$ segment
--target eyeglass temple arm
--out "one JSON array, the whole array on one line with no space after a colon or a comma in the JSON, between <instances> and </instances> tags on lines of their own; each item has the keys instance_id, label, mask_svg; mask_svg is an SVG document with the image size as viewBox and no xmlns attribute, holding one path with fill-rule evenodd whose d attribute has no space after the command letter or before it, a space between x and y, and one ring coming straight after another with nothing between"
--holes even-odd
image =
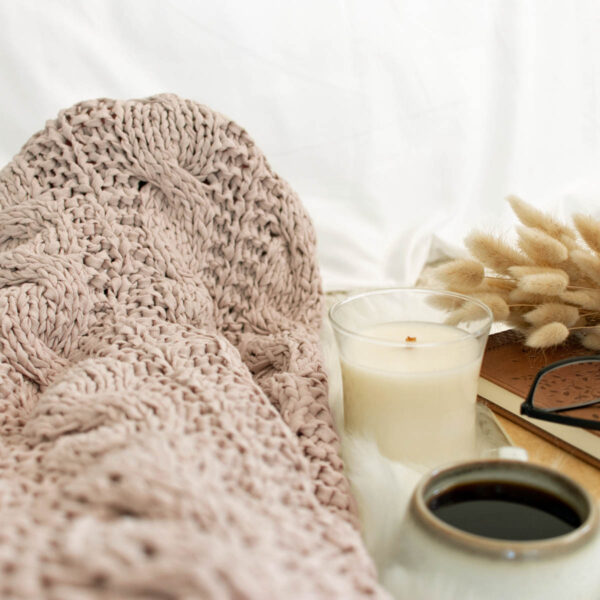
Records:
<instances>
[{"instance_id":1,"label":"eyeglass temple arm","mask_svg":"<svg viewBox=\"0 0 600 600\"><path fill-rule=\"evenodd\" d=\"M569 411L573 410L587 407L592 406L596 404L600 404L600 397L592 400L578 404L564 407L548 408L543 408L537 407L537 411L538 410L548 413L556 413Z\"/></svg>"}]
</instances>

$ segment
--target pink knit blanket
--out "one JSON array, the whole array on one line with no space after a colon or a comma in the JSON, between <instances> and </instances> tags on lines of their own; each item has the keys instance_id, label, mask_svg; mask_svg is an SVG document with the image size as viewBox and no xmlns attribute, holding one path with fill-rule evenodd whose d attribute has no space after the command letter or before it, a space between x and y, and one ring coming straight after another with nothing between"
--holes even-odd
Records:
<instances>
[{"instance_id":1,"label":"pink knit blanket","mask_svg":"<svg viewBox=\"0 0 600 600\"><path fill-rule=\"evenodd\" d=\"M140 101L99 100L81 103L63 112L29 140L15 159L0 172L0 596L6 598L96 599L271 598L367 598L382 594L354 521L351 498L338 453L338 440L327 405L327 383L319 348L321 296L313 229L295 193L276 175L243 129L203 106L167 94Z\"/></svg>"}]
</instances>

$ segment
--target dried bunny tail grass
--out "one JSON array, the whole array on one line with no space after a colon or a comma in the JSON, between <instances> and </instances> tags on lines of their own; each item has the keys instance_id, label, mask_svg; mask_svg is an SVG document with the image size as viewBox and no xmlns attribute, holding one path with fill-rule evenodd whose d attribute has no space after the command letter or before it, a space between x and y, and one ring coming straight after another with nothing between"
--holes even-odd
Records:
<instances>
[{"instance_id":1,"label":"dried bunny tail grass","mask_svg":"<svg viewBox=\"0 0 600 600\"><path fill-rule=\"evenodd\" d=\"M586 275L590 280L596 284L600 284L600 257L582 250L573 250L570 254L570 258L580 271Z\"/></svg>"},{"instance_id":2,"label":"dried bunny tail grass","mask_svg":"<svg viewBox=\"0 0 600 600\"><path fill-rule=\"evenodd\" d=\"M566 261L560 265L560 268L568 274L570 282L569 286L588 287L595 287L594 281L590 279L572 259L571 260L571 254Z\"/></svg>"},{"instance_id":3,"label":"dried bunny tail grass","mask_svg":"<svg viewBox=\"0 0 600 600\"><path fill-rule=\"evenodd\" d=\"M505 299L507 299L510 292L516 288L517 283L515 280L502 277L494 277L486 276L483 282L477 291L480 292L486 292L497 294L501 296Z\"/></svg>"},{"instance_id":4,"label":"dried bunny tail grass","mask_svg":"<svg viewBox=\"0 0 600 600\"><path fill-rule=\"evenodd\" d=\"M484 266L479 262L474 260L464 259L458 259L446 263L436 268L432 274L451 290L460 291L470 291L478 287L482 282L484 278Z\"/></svg>"},{"instance_id":5,"label":"dried bunny tail grass","mask_svg":"<svg viewBox=\"0 0 600 600\"><path fill-rule=\"evenodd\" d=\"M558 295L566 290L569 282L569 277L565 272L557 269L549 269L545 272L525 275L519 279L518 288L524 292L533 294L537 294L545 296L551 296Z\"/></svg>"},{"instance_id":6,"label":"dried bunny tail grass","mask_svg":"<svg viewBox=\"0 0 600 600\"><path fill-rule=\"evenodd\" d=\"M587 331L582 334L581 342L584 347L596 351L600 351L600 327L595 327Z\"/></svg>"},{"instance_id":7,"label":"dried bunny tail grass","mask_svg":"<svg viewBox=\"0 0 600 600\"><path fill-rule=\"evenodd\" d=\"M569 290L560 294L560 299L565 302L590 310L600 310L600 289L589 289L585 290Z\"/></svg>"},{"instance_id":8,"label":"dried bunny tail grass","mask_svg":"<svg viewBox=\"0 0 600 600\"><path fill-rule=\"evenodd\" d=\"M453 311L448 315L444 321L445 324L453 326L456 326L462 322L468 321L472 319L472 310L466 306L465 306Z\"/></svg>"},{"instance_id":9,"label":"dried bunny tail grass","mask_svg":"<svg viewBox=\"0 0 600 600\"><path fill-rule=\"evenodd\" d=\"M499 238L478 231L472 232L464 241L474 260L458 260L449 262L436 270L435 279L447 289L469 295L484 302L491 310L495 321L500 321L526 334L526 345L539 348L561 344L569 336L569 328L588 342L590 348L600 349L600 221L580 215L573 217L575 228L566 226L512 195L507 200L520 222L517 227L518 247L513 247ZM443 299L444 308L450 312L448 323L456 324L473 318L472 308L468 305L457 306L454 300Z\"/></svg>"},{"instance_id":10,"label":"dried bunny tail grass","mask_svg":"<svg viewBox=\"0 0 600 600\"><path fill-rule=\"evenodd\" d=\"M518 305L527 305L525 306L537 305L550 302L557 302L561 300L563 294L559 295L547 295L526 291L520 288L517 288L509 293L508 300L509 306Z\"/></svg>"},{"instance_id":11,"label":"dried bunny tail grass","mask_svg":"<svg viewBox=\"0 0 600 600\"><path fill-rule=\"evenodd\" d=\"M558 345L565 341L569 335L569 329L563 323L557 322L551 322L533 330L526 336L525 345L534 348L545 348Z\"/></svg>"},{"instance_id":12,"label":"dried bunny tail grass","mask_svg":"<svg viewBox=\"0 0 600 600\"><path fill-rule=\"evenodd\" d=\"M481 307L474 303L470 303L464 305L456 310L452 311L446 318L444 321L445 324L455 326L459 325L461 323L466 323L482 319L482 312Z\"/></svg>"},{"instance_id":13,"label":"dried bunny tail grass","mask_svg":"<svg viewBox=\"0 0 600 600\"><path fill-rule=\"evenodd\" d=\"M577 214L572 217L577 230L585 242L595 253L600 254L600 221L597 220L587 215Z\"/></svg>"},{"instance_id":14,"label":"dried bunny tail grass","mask_svg":"<svg viewBox=\"0 0 600 600\"><path fill-rule=\"evenodd\" d=\"M511 311L509 316L505 323L512 328L524 332L530 329L531 325L525 320L523 316L525 309L516 310L511 308Z\"/></svg>"},{"instance_id":15,"label":"dried bunny tail grass","mask_svg":"<svg viewBox=\"0 0 600 600\"><path fill-rule=\"evenodd\" d=\"M480 305L475 302L464 302L461 306L450 312L444 322L449 325L457 325L460 323L470 322L481 319L485 313ZM503 304L506 308L506 314L508 314L508 308L503 300L499 296L493 299L491 294L472 294L471 297L487 305L492 312L495 319L494 309L500 314L504 314Z\"/></svg>"},{"instance_id":16,"label":"dried bunny tail grass","mask_svg":"<svg viewBox=\"0 0 600 600\"><path fill-rule=\"evenodd\" d=\"M554 265L559 264L567 260L569 253L567 247L559 241L542 231L536 229L524 227L517 227L517 231L519 235L519 246L524 253L538 265Z\"/></svg>"},{"instance_id":17,"label":"dried bunny tail grass","mask_svg":"<svg viewBox=\"0 0 600 600\"><path fill-rule=\"evenodd\" d=\"M443 295L433 294L427 297L426 302L428 305L434 308L447 311L449 312L459 310L463 306L465 301L461 298L449 295Z\"/></svg>"},{"instance_id":18,"label":"dried bunny tail grass","mask_svg":"<svg viewBox=\"0 0 600 600\"><path fill-rule=\"evenodd\" d=\"M547 273L551 271L564 273L569 281L569 285L576 285L587 287L594 284L571 259L571 254L568 259L561 264L559 270L553 267L545 266L519 267L511 267L508 272L516 279L529 275L533 275L539 273Z\"/></svg>"},{"instance_id":19,"label":"dried bunny tail grass","mask_svg":"<svg viewBox=\"0 0 600 600\"><path fill-rule=\"evenodd\" d=\"M573 306L557 303L545 303L530 311L523 315L523 318L534 327L539 327L546 324L554 322L559 322L568 327L574 326L579 321L579 310Z\"/></svg>"},{"instance_id":20,"label":"dried bunny tail grass","mask_svg":"<svg viewBox=\"0 0 600 600\"><path fill-rule=\"evenodd\" d=\"M546 266L513 266L515 267L510 267L509 271L510 275L516 279L518 279L524 276L535 274L545 273L554 268Z\"/></svg>"},{"instance_id":21,"label":"dried bunny tail grass","mask_svg":"<svg viewBox=\"0 0 600 600\"><path fill-rule=\"evenodd\" d=\"M480 292L472 294L472 296L487 305L492 312L494 321L506 321L509 316L510 310L508 305L504 298L497 294L491 293Z\"/></svg>"},{"instance_id":22,"label":"dried bunny tail grass","mask_svg":"<svg viewBox=\"0 0 600 600\"><path fill-rule=\"evenodd\" d=\"M552 217L535 208L516 196L510 195L507 200L515 214L522 224L528 227L540 229L552 237L560 240L566 246L570 248L576 247L576 233L570 228L557 221Z\"/></svg>"},{"instance_id":23,"label":"dried bunny tail grass","mask_svg":"<svg viewBox=\"0 0 600 600\"><path fill-rule=\"evenodd\" d=\"M496 238L491 235L480 232L474 232L465 238L465 244L472 254L487 267L501 274L507 274L510 267L516 265L531 265L532 261L506 243Z\"/></svg>"}]
</instances>

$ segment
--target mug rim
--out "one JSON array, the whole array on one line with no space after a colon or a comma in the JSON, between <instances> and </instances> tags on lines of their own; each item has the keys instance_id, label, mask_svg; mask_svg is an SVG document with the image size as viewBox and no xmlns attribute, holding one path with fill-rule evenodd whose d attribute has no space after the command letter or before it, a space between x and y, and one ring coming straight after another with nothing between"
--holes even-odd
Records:
<instances>
[{"instance_id":1,"label":"mug rim","mask_svg":"<svg viewBox=\"0 0 600 600\"><path fill-rule=\"evenodd\" d=\"M409 508L413 515L426 530L453 546L481 555L482 554L493 558L518 561L538 559L570 551L587 543L593 538L599 528L599 519L598 508L585 488L569 477L554 469L526 461L498 458L465 461L434 469L420 481L413 492ZM535 471L550 480L558 483L578 495L582 499L588 514L579 527L563 535L537 540L507 540L488 537L466 532L445 522L436 516L427 506L424 495L437 482L453 474L497 471L501 469ZM531 485L543 489L543 487L531 481Z\"/></svg>"},{"instance_id":2,"label":"mug rim","mask_svg":"<svg viewBox=\"0 0 600 600\"><path fill-rule=\"evenodd\" d=\"M449 346L470 338L478 339L482 336L489 334L493 320L493 314L490 308L480 300L460 293L442 290L414 287L388 287L368 290L352 294L335 302L329 309L328 316L334 330L339 332L346 336L381 345L398 347L403 346L416 347ZM464 336L442 342L425 343L413 342L409 344L391 340L387 340L368 335L349 329L336 320L335 313L345 305L365 297L386 295L400 292L421 295L432 294L440 296L452 297L473 303L483 310L485 323L473 332L465 332Z\"/></svg>"}]
</instances>

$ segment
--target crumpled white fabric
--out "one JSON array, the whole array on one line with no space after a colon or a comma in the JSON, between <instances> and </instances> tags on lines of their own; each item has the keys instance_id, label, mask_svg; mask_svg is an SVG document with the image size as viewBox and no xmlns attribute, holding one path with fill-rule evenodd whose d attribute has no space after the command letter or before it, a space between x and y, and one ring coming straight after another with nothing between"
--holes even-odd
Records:
<instances>
[{"instance_id":1,"label":"crumpled white fabric","mask_svg":"<svg viewBox=\"0 0 600 600\"><path fill-rule=\"evenodd\" d=\"M328 289L394 284L413 285L427 260L461 253L464 236L477 227L509 235L516 222L502 198L512 192L566 220L575 209L599 214L600 78L600 38L597 34L600 4L590 1L425 0L306 2L175 0L54 0L46 2L0 1L0 163L6 163L31 134L62 107L90 97L133 98L169 91L211 106L245 126L277 170L299 192L316 226L324 285Z\"/></svg>"}]
</instances>

